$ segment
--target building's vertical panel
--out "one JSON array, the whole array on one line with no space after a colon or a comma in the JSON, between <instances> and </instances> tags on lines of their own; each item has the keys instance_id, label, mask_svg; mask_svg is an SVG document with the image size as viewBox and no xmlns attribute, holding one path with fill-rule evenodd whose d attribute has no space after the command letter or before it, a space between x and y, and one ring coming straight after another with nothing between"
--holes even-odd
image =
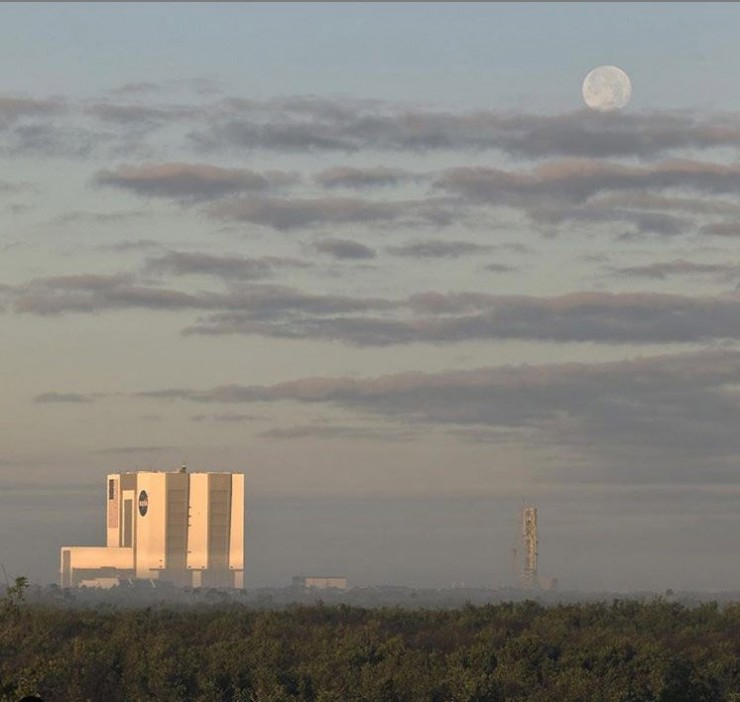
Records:
<instances>
[{"instance_id":1,"label":"building's vertical panel","mask_svg":"<svg viewBox=\"0 0 740 702\"><path fill-rule=\"evenodd\" d=\"M187 563L188 498L189 475L185 472L167 473L167 515L166 538L166 550L167 578L181 585L185 584L185 575Z\"/></svg>"},{"instance_id":2,"label":"building's vertical panel","mask_svg":"<svg viewBox=\"0 0 740 702\"><path fill-rule=\"evenodd\" d=\"M245 503L244 474L231 474L231 503L230 507L231 517L231 523L229 543L229 569L234 571L233 583L235 587L243 587L244 551L244 533Z\"/></svg>"},{"instance_id":3,"label":"building's vertical panel","mask_svg":"<svg viewBox=\"0 0 740 702\"><path fill-rule=\"evenodd\" d=\"M122 508L121 513L120 543L116 546L123 547L134 547L136 542L135 529L135 517L137 506L137 494L135 490L122 490L121 495Z\"/></svg>"},{"instance_id":4,"label":"building's vertical panel","mask_svg":"<svg viewBox=\"0 0 740 702\"><path fill-rule=\"evenodd\" d=\"M63 548L61 552L61 587L68 588L72 586L71 557L71 550Z\"/></svg>"},{"instance_id":5,"label":"building's vertical panel","mask_svg":"<svg viewBox=\"0 0 740 702\"><path fill-rule=\"evenodd\" d=\"M208 495L208 473L189 474L189 508L187 554L187 568L195 570L200 570L208 568L208 508L209 504Z\"/></svg>"},{"instance_id":6,"label":"building's vertical panel","mask_svg":"<svg viewBox=\"0 0 740 702\"><path fill-rule=\"evenodd\" d=\"M122 532L121 547L129 548L133 546L133 522L134 518L133 505L133 497L128 499L123 499Z\"/></svg>"},{"instance_id":7,"label":"building's vertical panel","mask_svg":"<svg viewBox=\"0 0 740 702\"><path fill-rule=\"evenodd\" d=\"M108 474L107 479L106 509L107 513L107 547L117 548L120 544L120 517L121 501L120 476L116 474Z\"/></svg>"},{"instance_id":8,"label":"building's vertical panel","mask_svg":"<svg viewBox=\"0 0 740 702\"><path fill-rule=\"evenodd\" d=\"M166 566L166 539L167 485L165 473L141 472L137 476L137 488L138 492L135 509L136 576L144 578L156 578Z\"/></svg>"},{"instance_id":9,"label":"building's vertical panel","mask_svg":"<svg viewBox=\"0 0 740 702\"><path fill-rule=\"evenodd\" d=\"M216 586L222 587L230 584L231 577L228 571L231 506L231 474L210 473L209 478L209 508L208 531L208 558L209 582Z\"/></svg>"}]
</instances>

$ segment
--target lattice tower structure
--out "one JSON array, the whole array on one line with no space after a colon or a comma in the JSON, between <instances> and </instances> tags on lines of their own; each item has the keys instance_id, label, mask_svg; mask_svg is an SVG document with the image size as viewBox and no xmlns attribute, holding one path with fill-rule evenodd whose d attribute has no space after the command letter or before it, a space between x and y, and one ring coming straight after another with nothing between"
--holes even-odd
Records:
<instances>
[{"instance_id":1,"label":"lattice tower structure","mask_svg":"<svg viewBox=\"0 0 740 702\"><path fill-rule=\"evenodd\" d=\"M524 552L524 562L521 577L523 587L530 589L535 589L539 587L539 583L537 574L538 542L537 509L534 507L525 507L522 512L522 529Z\"/></svg>"}]
</instances>

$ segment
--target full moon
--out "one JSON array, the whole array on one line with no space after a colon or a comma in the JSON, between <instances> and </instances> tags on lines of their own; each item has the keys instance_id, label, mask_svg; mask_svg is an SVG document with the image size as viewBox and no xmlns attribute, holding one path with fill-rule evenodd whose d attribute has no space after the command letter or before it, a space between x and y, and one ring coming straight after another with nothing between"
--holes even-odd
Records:
<instances>
[{"instance_id":1,"label":"full moon","mask_svg":"<svg viewBox=\"0 0 740 702\"><path fill-rule=\"evenodd\" d=\"M598 67L589 72L583 81L582 90L583 98L587 106L591 109L604 112L616 110L626 106L630 99L632 90L631 82L627 74L618 67L608 65Z\"/></svg>"}]
</instances>

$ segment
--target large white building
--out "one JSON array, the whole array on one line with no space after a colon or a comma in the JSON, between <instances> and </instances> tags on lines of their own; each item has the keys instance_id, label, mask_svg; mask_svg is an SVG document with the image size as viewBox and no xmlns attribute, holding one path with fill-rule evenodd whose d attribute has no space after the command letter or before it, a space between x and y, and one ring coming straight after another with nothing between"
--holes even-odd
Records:
<instances>
[{"instance_id":1,"label":"large white building","mask_svg":"<svg viewBox=\"0 0 740 702\"><path fill-rule=\"evenodd\" d=\"M107 545L103 547L61 547L61 586L66 587L89 585L106 586L130 578L165 581L182 586L243 588L244 550L244 475L235 473L188 473L184 468L173 472L144 471L115 473L107 476L106 508L107 522Z\"/></svg>"}]
</instances>

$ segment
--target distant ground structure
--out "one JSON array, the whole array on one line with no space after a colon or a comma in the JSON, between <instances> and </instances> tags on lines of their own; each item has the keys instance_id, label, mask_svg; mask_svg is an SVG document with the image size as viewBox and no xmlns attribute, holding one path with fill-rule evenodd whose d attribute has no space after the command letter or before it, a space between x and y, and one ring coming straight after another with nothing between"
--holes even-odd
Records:
<instances>
[{"instance_id":1,"label":"distant ground structure","mask_svg":"<svg viewBox=\"0 0 740 702\"><path fill-rule=\"evenodd\" d=\"M244 567L244 475L238 473L188 472L184 466L176 471L143 471L114 473L107 476L106 510L107 520L107 542L105 547L65 546L61 548L61 587L111 587L122 581L135 580L169 583L180 586L242 588Z\"/></svg>"},{"instance_id":2,"label":"distant ground structure","mask_svg":"<svg viewBox=\"0 0 740 702\"><path fill-rule=\"evenodd\" d=\"M327 589L346 590L349 588L348 579L343 576L296 576L291 580L294 587L309 589Z\"/></svg>"},{"instance_id":3,"label":"distant ground structure","mask_svg":"<svg viewBox=\"0 0 740 702\"><path fill-rule=\"evenodd\" d=\"M522 515L522 531L524 550L524 563L521 575L521 584L526 589L535 589L540 587L537 571L538 549L538 539L537 508L531 506L523 508Z\"/></svg>"},{"instance_id":4,"label":"distant ground structure","mask_svg":"<svg viewBox=\"0 0 740 702\"><path fill-rule=\"evenodd\" d=\"M538 573L539 540L537 508L532 506L524 506L521 513L522 560L520 564L518 557L518 550L515 545L512 549L512 567L515 575L521 587L528 590L556 590L558 586L558 581L556 577L541 578Z\"/></svg>"}]
</instances>

